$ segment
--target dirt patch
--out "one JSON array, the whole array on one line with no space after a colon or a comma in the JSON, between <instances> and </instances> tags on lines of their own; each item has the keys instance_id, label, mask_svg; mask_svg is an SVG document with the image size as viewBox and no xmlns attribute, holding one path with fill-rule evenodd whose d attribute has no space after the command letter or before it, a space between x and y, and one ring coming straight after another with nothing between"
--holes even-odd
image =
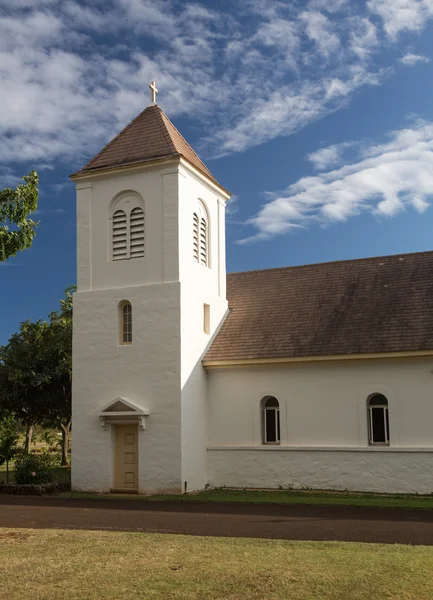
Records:
<instances>
[{"instance_id":1,"label":"dirt patch","mask_svg":"<svg viewBox=\"0 0 433 600\"><path fill-rule=\"evenodd\" d=\"M30 536L31 535L26 533L20 532L0 532L0 540L6 540L23 541L27 540Z\"/></svg>"}]
</instances>

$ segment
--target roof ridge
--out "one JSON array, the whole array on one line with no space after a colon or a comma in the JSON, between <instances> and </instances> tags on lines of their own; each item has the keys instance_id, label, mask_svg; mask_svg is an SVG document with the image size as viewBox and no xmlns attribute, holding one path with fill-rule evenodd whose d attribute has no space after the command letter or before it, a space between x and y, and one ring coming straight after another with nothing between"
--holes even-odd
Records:
<instances>
[{"instance_id":1,"label":"roof ridge","mask_svg":"<svg viewBox=\"0 0 433 600\"><path fill-rule=\"evenodd\" d=\"M177 133L183 142L186 144L193 154L198 160L203 167L205 171L206 172L214 179L213 175L211 173L207 167L198 155L184 137L165 113L164 113L161 108L161 117L165 118L168 122L174 129ZM175 147L175 151L179 152L179 150Z\"/></svg>"},{"instance_id":2,"label":"roof ridge","mask_svg":"<svg viewBox=\"0 0 433 600\"><path fill-rule=\"evenodd\" d=\"M426 254L433 254L433 250L426 250L417 252L401 253L366 257L362 257L349 259L339 259L331 261L318 262L314 263L307 263L299 265L291 265L280 267L273 267L261 269L253 269L245 271L237 271L228 273L227 275L238 275L250 273L255 273L286 270L317 266L322 265L330 265L340 263L358 262L365 261L370 261L389 258L402 257L414 256Z\"/></svg>"},{"instance_id":3,"label":"roof ridge","mask_svg":"<svg viewBox=\"0 0 433 600\"><path fill-rule=\"evenodd\" d=\"M100 150L100 152L95 155L81 170L85 170L101 156L103 152L104 152L122 136L126 131L130 129L141 116L149 109L153 106L152 104L147 106L127 125L111 140Z\"/></svg>"},{"instance_id":4,"label":"roof ridge","mask_svg":"<svg viewBox=\"0 0 433 600\"><path fill-rule=\"evenodd\" d=\"M164 117L171 123L168 118L163 111L159 106L155 104L155 107L159 109L156 112L158 124L159 124L161 131L169 145L171 152L178 153L178 151L172 138L168 130L165 122Z\"/></svg>"}]
</instances>

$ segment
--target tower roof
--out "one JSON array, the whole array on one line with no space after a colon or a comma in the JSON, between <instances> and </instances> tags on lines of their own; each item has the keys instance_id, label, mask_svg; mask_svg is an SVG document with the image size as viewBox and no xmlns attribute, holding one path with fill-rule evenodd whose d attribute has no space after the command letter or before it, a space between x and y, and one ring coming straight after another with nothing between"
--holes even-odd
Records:
<instances>
[{"instance_id":1,"label":"tower roof","mask_svg":"<svg viewBox=\"0 0 433 600\"><path fill-rule=\"evenodd\" d=\"M219 185L208 169L198 156L158 105L152 104L147 107L112 140L75 175L82 175L104 169L143 163L158 159L181 156L203 174Z\"/></svg>"}]
</instances>

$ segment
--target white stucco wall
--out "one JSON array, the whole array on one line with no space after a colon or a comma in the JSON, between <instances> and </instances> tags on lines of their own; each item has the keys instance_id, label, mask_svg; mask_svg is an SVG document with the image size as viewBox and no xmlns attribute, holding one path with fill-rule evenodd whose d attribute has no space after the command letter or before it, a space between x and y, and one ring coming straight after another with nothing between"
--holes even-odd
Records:
<instances>
[{"instance_id":1,"label":"white stucco wall","mask_svg":"<svg viewBox=\"0 0 433 600\"><path fill-rule=\"evenodd\" d=\"M432 451L384 450L320 450L314 449L306 450L289 448L267 449L208 450L208 483L213 487L277 488L343 490L388 493L433 493L433 455Z\"/></svg>"},{"instance_id":2,"label":"white stucco wall","mask_svg":"<svg viewBox=\"0 0 433 600\"><path fill-rule=\"evenodd\" d=\"M180 174L179 185L179 268L181 284L181 394L182 401L181 414L182 442L182 483L190 491L204 488L206 481L207 406L207 375L201 364L201 360L216 330L219 326L227 310L225 287L226 270L225 265L225 201L209 186L183 167ZM193 260L193 214L199 199L205 207L208 215L209 267L199 264ZM210 305L210 334L205 333L203 327L203 304ZM221 277L225 284L221 286Z\"/></svg>"},{"instance_id":3,"label":"white stucco wall","mask_svg":"<svg viewBox=\"0 0 433 600\"><path fill-rule=\"evenodd\" d=\"M149 411L145 431L139 430L139 489L145 493L156 491L180 491L180 451L181 447L180 422L180 283L171 283L74 294L73 376L73 428L72 483L74 489L83 490L108 491L112 486L112 448L110 424L106 432L101 426L99 416L101 409L118 396L125 397L134 404ZM118 303L125 299L132 303L133 343L125 346L117 344Z\"/></svg>"},{"instance_id":4,"label":"white stucco wall","mask_svg":"<svg viewBox=\"0 0 433 600\"><path fill-rule=\"evenodd\" d=\"M99 421L99 414L102 408L119 395L150 412L145 431L139 430L139 487L142 492L163 491L181 491L180 364L180 295L178 245L178 163L166 165L99 176L77 183L78 277L78 291L74 296L73 381L73 425L72 484L74 489L104 491L112 487L113 465L112 425L104 432ZM111 218L113 205L117 198L128 195L142 197L145 210L145 258L111 261ZM132 306L133 342L130 346L119 345L119 328L118 305L123 300L128 300Z\"/></svg>"},{"instance_id":5,"label":"white stucco wall","mask_svg":"<svg viewBox=\"0 0 433 600\"><path fill-rule=\"evenodd\" d=\"M99 422L99 413L104 406L119 396L150 412L145 431L139 431L139 488L141 492L182 491L186 482L189 490L204 488L206 480L207 405L207 378L200 361L227 308L225 297L225 250L224 199L218 195L218 190L178 159L171 163L91 177L77 183L78 275L78 291L74 297L73 385L73 433L72 485L74 489L106 491L112 487L114 430L104 431ZM111 261L111 217L117 198L138 198L145 211L145 258ZM193 261L193 211L200 197L209 213L210 269ZM133 341L131 346L118 345L118 304L127 299L132 305ZM211 332L207 335L203 330L203 303L211 306Z\"/></svg>"},{"instance_id":6,"label":"white stucco wall","mask_svg":"<svg viewBox=\"0 0 433 600\"><path fill-rule=\"evenodd\" d=\"M433 490L433 361L428 359L377 360L304 363L237 369L209 369L209 402L208 483L215 486L282 487L301 487L360 490L429 492ZM368 447L366 399L374 392L383 393L389 400L390 448ZM267 395L275 396L280 401L281 421L281 446L276 448L262 447L260 400Z\"/></svg>"},{"instance_id":7,"label":"white stucco wall","mask_svg":"<svg viewBox=\"0 0 433 600\"><path fill-rule=\"evenodd\" d=\"M78 287L81 291L117 288L179 280L177 203L178 197L178 166L169 164L150 169L103 175L77 183L77 242L78 259L77 263ZM112 208L118 198L130 192L140 196L144 205L145 217L145 257L140 259L111 261L111 218Z\"/></svg>"}]
</instances>

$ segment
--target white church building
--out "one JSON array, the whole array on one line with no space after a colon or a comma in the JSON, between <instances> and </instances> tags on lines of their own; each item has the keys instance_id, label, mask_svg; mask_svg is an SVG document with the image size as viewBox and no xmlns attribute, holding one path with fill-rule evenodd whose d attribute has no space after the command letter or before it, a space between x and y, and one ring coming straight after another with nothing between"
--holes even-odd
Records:
<instances>
[{"instance_id":1,"label":"white church building","mask_svg":"<svg viewBox=\"0 0 433 600\"><path fill-rule=\"evenodd\" d=\"M292 488L433 493L433 252L429 252L226 274L225 239L225 206L231 195L222 187L154 101L78 173L72 175L77 191L78 289L74 297L72 487L83 491L190 492L210 487Z\"/></svg>"}]
</instances>

